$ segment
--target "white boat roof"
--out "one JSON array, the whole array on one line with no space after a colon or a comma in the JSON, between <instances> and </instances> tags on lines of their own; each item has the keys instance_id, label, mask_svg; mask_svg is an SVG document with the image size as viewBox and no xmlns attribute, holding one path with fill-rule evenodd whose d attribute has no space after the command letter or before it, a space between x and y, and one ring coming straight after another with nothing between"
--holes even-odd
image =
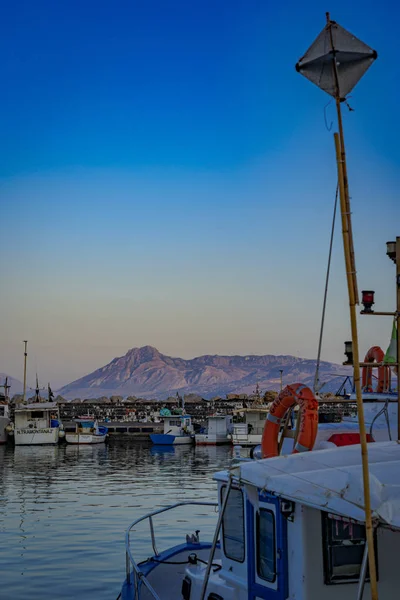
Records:
<instances>
[{"instance_id":1,"label":"white boat roof","mask_svg":"<svg viewBox=\"0 0 400 600\"><path fill-rule=\"evenodd\" d=\"M331 449L321 450L241 463L233 469L233 473L242 483L266 490L290 500L328 512L365 522L363 487L360 444ZM400 529L400 442L368 443L371 502L373 517L388 526Z\"/></svg>"},{"instance_id":2,"label":"white boat roof","mask_svg":"<svg viewBox=\"0 0 400 600\"><path fill-rule=\"evenodd\" d=\"M16 406L15 411L18 412L34 410L47 410L58 411L58 407L56 403L52 402L35 402L33 403L25 404Z\"/></svg>"}]
</instances>

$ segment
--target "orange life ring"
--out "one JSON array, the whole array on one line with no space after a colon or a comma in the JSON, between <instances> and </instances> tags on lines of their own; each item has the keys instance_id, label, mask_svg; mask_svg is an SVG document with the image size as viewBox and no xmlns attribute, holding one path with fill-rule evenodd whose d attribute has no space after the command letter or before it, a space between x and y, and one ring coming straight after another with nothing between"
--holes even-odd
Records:
<instances>
[{"instance_id":1,"label":"orange life ring","mask_svg":"<svg viewBox=\"0 0 400 600\"><path fill-rule=\"evenodd\" d=\"M372 371L374 362L383 362L385 354L379 346L373 346L368 351L363 362L371 363L371 366L363 367L362 378L362 389L366 392L373 392L372 381ZM378 393L382 393L388 390L390 383L390 370L389 366L378 366L378 383L376 391Z\"/></svg>"},{"instance_id":2,"label":"orange life ring","mask_svg":"<svg viewBox=\"0 0 400 600\"><path fill-rule=\"evenodd\" d=\"M296 404L298 405L301 410L299 433L293 453L303 452L312 450L316 439L318 428L318 402L310 388L300 383L296 383L285 387L274 401L271 406L263 431L261 446L263 459L278 456L278 436L282 422L288 410Z\"/></svg>"}]
</instances>

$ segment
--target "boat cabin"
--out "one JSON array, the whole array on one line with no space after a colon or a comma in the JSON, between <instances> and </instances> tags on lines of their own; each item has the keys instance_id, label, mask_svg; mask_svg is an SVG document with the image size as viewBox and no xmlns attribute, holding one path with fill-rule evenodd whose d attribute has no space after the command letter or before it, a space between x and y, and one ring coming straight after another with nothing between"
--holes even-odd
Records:
<instances>
[{"instance_id":1,"label":"boat cabin","mask_svg":"<svg viewBox=\"0 0 400 600\"><path fill-rule=\"evenodd\" d=\"M1 396L0 398L0 417L4 417L8 418L9 416L9 407L8 403L2 403L1 400Z\"/></svg>"},{"instance_id":2,"label":"boat cabin","mask_svg":"<svg viewBox=\"0 0 400 600\"><path fill-rule=\"evenodd\" d=\"M240 419L241 420L233 423L232 440L233 444L237 445L248 446L256 445L261 443L261 439L269 409L266 407L261 407L255 408L244 409L240 411L236 411L236 420Z\"/></svg>"},{"instance_id":3,"label":"boat cabin","mask_svg":"<svg viewBox=\"0 0 400 600\"><path fill-rule=\"evenodd\" d=\"M230 444L231 442L230 436L233 430L233 425L232 423L233 419L232 415L214 415L208 417L206 427L200 429L196 436L195 435L196 444L201 445L209 445Z\"/></svg>"},{"instance_id":4,"label":"boat cabin","mask_svg":"<svg viewBox=\"0 0 400 600\"><path fill-rule=\"evenodd\" d=\"M164 435L168 434L175 436L179 436L193 433L193 427L190 415L170 415L172 416L163 417L164 423Z\"/></svg>"},{"instance_id":5,"label":"boat cabin","mask_svg":"<svg viewBox=\"0 0 400 600\"><path fill-rule=\"evenodd\" d=\"M82 417L75 419L75 429L76 433L83 434L90 434L98 432L98 424L94 417Z\"/></svg>"},{"instance_id":6,"label":"boat cabin","mask_svg":"<svg viewBox=\"0 0 400 600\"><path fill-rule=\"evenodd\" d=\"M220 568L211 570L205 598L211 600L322 600L354 600L357 596L366 544L360 446L349 446L335 449L247 462L238 465L232 473L220 472L215 477L218 484L218 501L221 512L225 495L229 492L220 530ZM398 586L397 558L400 552L400 498L397 490L400 472L400 447L395 441L372 444L369 453L371 480L373 484L371 500L374 520L376 524L375 541L380 600L391 600L396 597ZM182 597L186 600L199 600L204 580L205 567L188 565ZM364 598L370 597L368 576L366 572Z\"/></svg>"},{"instance_id":7,"label":"boat cabin","mask_svg":"<svg viewBox=\"0 0 400 600\"><path fill-rule=\"evenodd\" d=\"M54 403L32 403L16 407L14 415L15 429L41 429L54 428L59 426L59 411L58 406Z\"/></svg>"}]
</instances>

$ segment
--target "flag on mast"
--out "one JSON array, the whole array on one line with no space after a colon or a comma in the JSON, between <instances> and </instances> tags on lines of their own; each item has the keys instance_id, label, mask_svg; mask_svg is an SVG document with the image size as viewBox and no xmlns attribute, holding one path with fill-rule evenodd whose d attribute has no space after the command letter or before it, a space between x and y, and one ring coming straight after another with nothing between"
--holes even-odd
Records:
<instances>
[{"instance_id":1,"label":"flag on mast","mask_svg":"<svg viewBox=\"0 0 400 600\"><path fill-rule=\"evenodd\" d=\"M384 363L389 364L393 364L397 362L396 358L397 352L397 333L396 322L394 319L393 323L392 332L390 343L386 351L384 358Z\"/></svg>"}]
</instances>

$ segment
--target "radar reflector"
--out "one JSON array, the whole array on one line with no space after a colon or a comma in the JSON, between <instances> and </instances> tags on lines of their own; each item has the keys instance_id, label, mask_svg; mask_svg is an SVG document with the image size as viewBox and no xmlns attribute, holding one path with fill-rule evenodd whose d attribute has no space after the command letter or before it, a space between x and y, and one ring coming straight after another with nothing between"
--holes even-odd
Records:
<instances>
[{"instance_id":1,"label":"radar reflector","mask_svg":"<svg viewBox=\"0 0 400 600\"><path fill-rule=\"evenodd\" d=\"M339 97L342 102L347 95L355 86L377 57L378 53L334 21L330 21L318 36L302 58L296 63L296 70L320 88L333 97Z\"/></svg>"}]
</instances>

